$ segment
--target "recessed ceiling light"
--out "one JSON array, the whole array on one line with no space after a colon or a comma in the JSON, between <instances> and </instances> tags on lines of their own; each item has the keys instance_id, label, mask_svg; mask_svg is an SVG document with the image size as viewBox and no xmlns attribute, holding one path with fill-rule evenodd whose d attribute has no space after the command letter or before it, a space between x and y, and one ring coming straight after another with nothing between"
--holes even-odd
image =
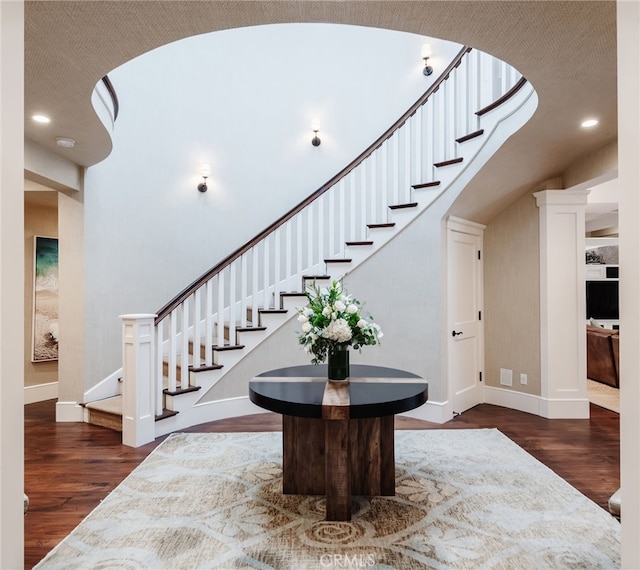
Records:
<instances>
[{"instance_id":1,"label":"recessed ceiling light","mask_svg":"<svg viewBox=\"0 0 640 570\"><path fill-rule=\"evenodd\" d=\"M44 115L38 114L34 114L36 115L32 115L32 120L39 123L46 124L50 123L50 118Z\"/></svg>"},{"instance_id":2,"label":"recessed ceiling light","mask_svg":"<svg viewBox=\"0 0 640 570\"><path fill-rule=\"evenodd\" d=\"M56 140L56 144L61 147L68 148L72 148L76 145L76 141L70 138L66 137L57 137Z\"/></svg>"},{"instance_id":3,"label":"recessed ceiling light","mask_svg":"<svg viewBox=\"0 0 640 570\"><path fill-rule=\"evenodd\" d=\"M581 127L586 128L590 128L596 126L600 122L596 119L586 119L588 120L584 120L581 124Z\"/></svg>"}]
</instances>

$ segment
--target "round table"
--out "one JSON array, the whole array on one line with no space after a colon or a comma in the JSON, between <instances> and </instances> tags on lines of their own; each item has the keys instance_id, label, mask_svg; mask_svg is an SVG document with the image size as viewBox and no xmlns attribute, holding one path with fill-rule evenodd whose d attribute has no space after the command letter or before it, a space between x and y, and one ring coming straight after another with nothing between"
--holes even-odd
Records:
<instances>
[{"instance_id":1,"label":"round table","mask_svg":"<svg viewBox=\"0 0 640 570\"><path fill-rule=\"evenodd\" d=\"M369 496L395 495L394 415L416 408L426 402L428 397L428 383L414 374L396 369L366 365L351 365L348 382L332 382L327 380L326 365L303 365L268 371L254 378L249 385L250 401L263 408L283 415L283 493L289 494L325 495L327 504L326 520L351 520L351 494Z\"/></svg>"}]
</instances>

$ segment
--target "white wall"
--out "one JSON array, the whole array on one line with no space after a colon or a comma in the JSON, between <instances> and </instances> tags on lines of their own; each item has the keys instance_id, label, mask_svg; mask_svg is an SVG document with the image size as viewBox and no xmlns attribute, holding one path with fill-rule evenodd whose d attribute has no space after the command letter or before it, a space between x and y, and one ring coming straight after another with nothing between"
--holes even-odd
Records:
<instances>
[{"instance_id":1,"label":"white wall","mask_svg":"<svg viewBox=\"0 0 640 570\"><path fill-rule=\"evenodd\" d=\"M620 217L620 256L621 278L620 282L621 330L620 350L621 360L621 414L620 419L621 443L621 503L623 511L622 528L622 569L640 568L640 463L640 384L637 380L640 373L640 300L638 294L640 287L640 228L638 224L640 213L640 202L638 191L640 184L640 128L640 6L637 2L617 1L618 49L618 110Z\"/></svg>"},{"instance_id":2,"label":"white wall","mask_svg":"<svg viewBox=\"0 0 640 570\"><path fill-rule=\"evenodd\" d=\"M410 34L348 26L286 24L225 31L191 38L153 51L109 73L122 105L114 133L114 151L106 161L88 170L85 181L86 256L85 391L120 366L120 313L154 312L181 289L314 191L368 146L420 96L460 48L454 44L432 40L434 74L429 79L422 75L421 47L426 38ZM196 191L200 163L211 163L212 171L207 194ZM320 120L322 146L312 147L310 125L313 119Z\"/></svg>"},{"instance_id":3,"label":"white wall","mask_svg":"<svg viewBox=\"0 0 640 570\"><path fill-rule=\"evenodd\" d=\"M23 359L23 303L24 289L23 166L24 160L23 141L24 27L24 5L22 1L0 2L0 240L0 446L2 450L0 461L0 568L23 568L23 514L24 468L23 438L24 428L23 383L24 366Z\"/></svg>"}]
</instances>

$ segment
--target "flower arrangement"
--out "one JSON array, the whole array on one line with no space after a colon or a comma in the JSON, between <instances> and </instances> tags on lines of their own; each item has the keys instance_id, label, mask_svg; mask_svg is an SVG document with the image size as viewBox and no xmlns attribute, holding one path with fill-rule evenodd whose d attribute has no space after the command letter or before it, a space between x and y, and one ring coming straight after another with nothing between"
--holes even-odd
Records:
<instances>
[{"instance_id":1,"label":"flower arrangement","mask_svg":"<svg viewBox=\"0 0 640 570\"><path fill-rule=\"evenodd\" d=\"M299 314L298 320L301 324L301 331L298 337L299 342L305 350L313 355L312 364L318 364L324 362L328 356L341 348L350 346L360 350L362 346L380 344L380 340L383 336L380 326L374 322L373 317L369 316L364 317L361 312L362 306L360 302L344 292L339 282L333 281L329 288L320 288L315 281L305 293L308 301L307 306L297 309Z\"/></svg>"}]
</instances>

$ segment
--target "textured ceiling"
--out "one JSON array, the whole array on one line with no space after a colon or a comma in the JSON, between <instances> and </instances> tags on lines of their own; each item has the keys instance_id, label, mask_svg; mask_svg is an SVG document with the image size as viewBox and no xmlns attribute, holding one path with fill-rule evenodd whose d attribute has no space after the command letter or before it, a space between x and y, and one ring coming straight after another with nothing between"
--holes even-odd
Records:
<instances>
[{"instance_id":1,"label":"textured ceiling","mask_svg":"<svg viewBox=\"0 0 640 570\"><path fill-rule=\"evenodd\" d=\"M172 1L25 1L25 136L84 166L97 163L109 154L112 142L91 108L90 95L100 78L119 65L151 49L188 36L236 27L285 22L328 22L386 28L442 38L481 49L510 63L525 75L539 94L539 108L532 120L507 143L473 182L457 205L457 213L484 222L517 193L546 179L559 176L577 157L617 137L616 87L616 1L430 1L376 0L306 1L194 0ZM587 115L599 117L601 124L596 130L581 132L578 122ZM45 128L39 127L27 118L37 112L47 112L55 122ZM55 136L68 136L79 141L75 149L62 150L55 146Z\"/></svg>"}]
</instances>

